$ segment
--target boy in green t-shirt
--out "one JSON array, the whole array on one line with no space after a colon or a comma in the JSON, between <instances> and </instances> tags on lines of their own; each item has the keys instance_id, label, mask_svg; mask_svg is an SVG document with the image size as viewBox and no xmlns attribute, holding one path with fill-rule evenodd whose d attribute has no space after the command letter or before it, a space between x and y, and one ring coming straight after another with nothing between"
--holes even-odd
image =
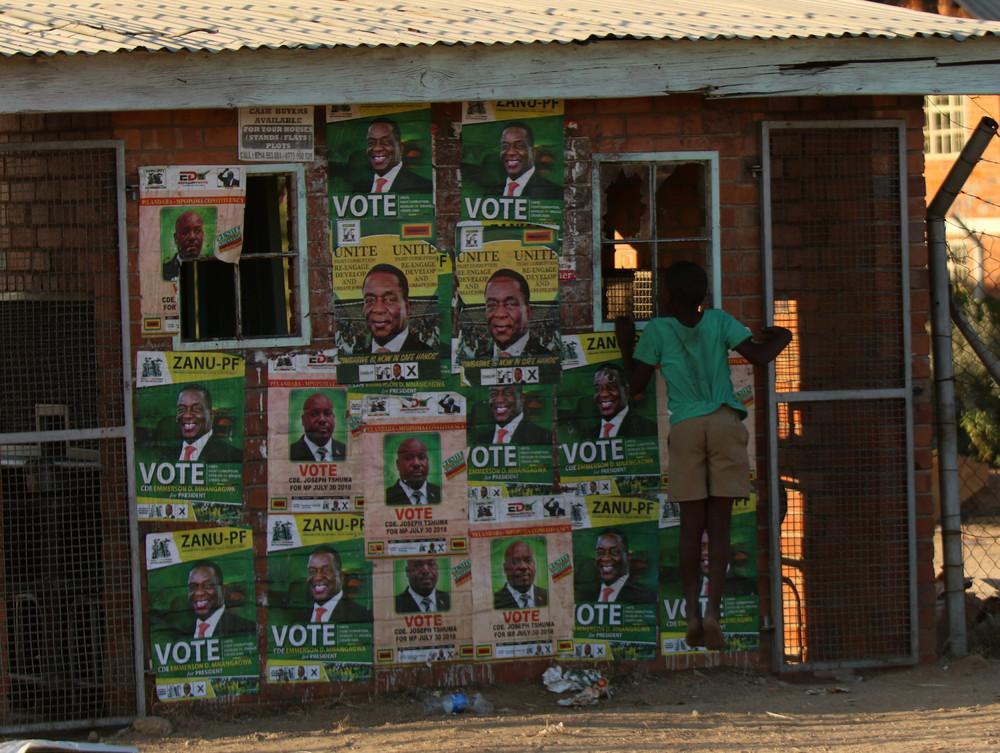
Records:
<instances>
[{"instance_id":1,"label":"boy in green t-shirt","mask_svg":"<svg viewBox=\"0 0 1000 753\"><path fill-rule=\"evenodd\" d=\"M733 392L729 373L728 350L734 350L756 366L763 366L776 358L792 339L791 331L780 327L764 328L761 340L754 340L749 329L723 310L702 308L709 283L705 271L694 262L675 262L666 270L667 305L665 315L649 321L633 357L634 321L624 316L616 321L616 334L633 395L640 396L657 365L668 385L670 499L680 503L680 567L688 625L686 640L689 646L720 650L726 646L720 623L726 569L730 558L730 520L733 500L750 495L750 473L746 447L748 435L742 421L747 414ZM703 616L699 607L702 535L707 534L709 552L708 599Z\"/></svg>"}]
</instances>

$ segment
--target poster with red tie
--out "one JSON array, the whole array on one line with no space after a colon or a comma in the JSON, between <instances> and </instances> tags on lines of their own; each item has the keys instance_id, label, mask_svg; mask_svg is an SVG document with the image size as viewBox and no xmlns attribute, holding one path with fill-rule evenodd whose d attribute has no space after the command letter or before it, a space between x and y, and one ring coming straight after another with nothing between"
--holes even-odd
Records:
<instances>
[{"instance_id":1,"label":"poster with red tie","mask_svg":"<svg viewBox=\"0 0 1000 753\"><path fill-rule=\"evenodd\" d=\"M470 556L442 557L431 555L392 560L375 560L375 660L377 666L428 664L472 660L474 656L472 641L472 577Z\"/></svg>"},{"instance_id":2,"label":"poster with red tie","mask_svg":"<svg viewBox=\"0 0 1000 753\"><path fill-rule=\"evenodd\" d=\"M361 513L323 513L292 515L269 514L267 520L267 551L268 597L266 682L276 684L309 684L370 681L372 674L372 567L363 554L363 526Z\"/></svg>"},{"instance_id":3,"label":"poster with red tie","mask_svg":"<svg viewBox=\"0 0 1000 753\"><path fill-rule=\"evenodd\" d=\"M468 551L468 520L466 500L466 466L464 453L466 434L466 398L457 391L415 392L409 395L369 394L351 396L357 436L352 439L352 449L357 446L357 458L365 458L357 473L364 499L366 554L370 558L404 558L418 556L466 555Z\"/></svg>"},{"instance_id":4,"label":"poster with red tie","mask_svg":"<svg viewBox=\"0 0 1000 753\"><path fill-rule=\"evenodd\" d=\"M563 219L564 158L563 100L464 101L462 115L461 220L492 220L535 223L554 227L560 237Z\"/></svg>"},{"instance_id":5,"label":"poster with red tie","mask_svg":"<svg viewBox=\"0 0 1000 753\"><path fill-rule=\"evenodd\" d=\"M268 418L268 487L269 509L274 512L345 512L357 509L360 501L354 490L347 413L347 397L345 388L337 383L333 353L284 355L270 359L268 366L267 414Z\"/></svg>"},{"instance_id":6,"label":"poster with red tie","mask_svg":"<svg viewBox=\"0 0 1000 753\"><path fill-rule=\"evenodd\" d=\"M471 494L487 487L501 490L503 496L518 496L549 493L554 482L553 439L554 390L552 386L512 383L470 389L470 417L467 434L468 448L468 480Z\"/></svg>"},{"instance_id":7,"label":"poster with red tie","mask_svg":"<svg viewBox=\"0 0 1000 753\"><path fill-rule=\"evenodd\" d=\"M635 497L588 496L572 498L575 610L575 634L573 658L583 660L653 660L658 656L657 609L659 550L659 501Z\"/></svg>"},{"instance_id":8,"label":"poster with red tie","mask_svg":"<svg viewBox=\"0 0 1000 753\"><path fill-rule=\"evenodd\" d=\"M244 359L236 354L215 352L163 352L141 351L137 353L136 375L135 456L137 513L140 520L234 522L242 518L244 403Z\"/></svg>"},{"instance_id":9,"label":"poster with red tie","mask_svg":"<svg viewBox=\"0 0 1000 753\"><path fill-rule=\"evenodd\" d=\"M258 639L252 534L248 527L217 527L148 533L145 540L145 559L149 605L150 652L158 700L166 702L210 699L258 693L259 683Z\"/></svg>"},{"instance_id":10,"label":"poster with red tie","mask_svg":"<svg viewBox=\"0 0 1000 753\"><path fill-rule=\"evenodd\" d=\"M515 384L554 384L560 382L560 314L557 242L554 229L520 223L492 223L464 222L457 226L456 283L458 303L455 357L467 382L475 386Z\"/></svg>"},{"instance_id":11,"label":"poster with red tie","mask_svg":"<svg viewBox=\"0 0 1000 753\"><path fill-rule=\"evenodd\" d=\"M558 395L558 446L561 481L565 488L581 496L603 495L656 497L661 488L661 454L665 454L665 443L660 443L656 383L652 382L643 396L631 396L616 338L610 332L595 332L563 337L563 376Z\"/></svg>"},{"instance_id":12,"label":"poster with red tie","mask_svg":"<svg viewBox=\"0 0 1000 753\"><path fill-rule=\"evenodd\" d=\"M327 106L328 189L332 222L343 219L371 219L432 222L435 217L431 133L431 110L428 104L361 105L344 105Z\"/></svg>"},{"instance_id":13,"label":"poster with red tie","mask_svg":"<svg viewBox=\"0 0 1000 753\"><path fill-rule=\"evenodd\" d=\"M335 335L338 354L338 376L341 383L380 386L390 385L417 388L440 387L441 357L450 354L450 342L443 341L441 322L441 283L451 271L450 260L433 246L433 223L429 221L393 221L362 219L335 219L332 282L334 292Z\"/></svg>"},{"instance_id":14,"label":"poster with red tie","mask_svg":"<svg viewBox=\"0 0 1000 753\"><path fill-rule=\"evenodd\" d=\"M495 502L490 516L485 505L481 510L477 504L469 514L475 522L470 525L470 544L473 567L473 632L476 658L480 660L519 660L529 658L563 658L571 656L573 644L573 561L571 524L558 497L504 498Z\"/></svg>"}]
</instances>

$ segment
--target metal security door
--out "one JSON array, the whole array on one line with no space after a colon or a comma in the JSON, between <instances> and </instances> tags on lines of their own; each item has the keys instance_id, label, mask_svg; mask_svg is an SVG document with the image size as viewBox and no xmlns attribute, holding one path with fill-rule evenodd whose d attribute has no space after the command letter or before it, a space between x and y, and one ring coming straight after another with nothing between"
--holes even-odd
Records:
<instances>
[{"instance_id":1,"label":"metal security door","mask_svg":"<svg viewBox=\"0 0 1000 753\"><path fill-rule=\"evenodd\" d=\"M131 411L125 269L123 148L119 142L0 145L0 418L0 733L129 721L139 707L141 687L136 659L135 613L136 531L130 504Z\"/></svg>"},{"instance_id":2,"label":"metal security door","mask_svg":"<svg viewBox=\"0 0 1000 753\"><path fill-rule=\"evenodd\" d=\"M916 659L914 511L905 130L899 121L842 122L763 124L763 175L766 302L773 323L792 329L795 339L769 372L770 467L772 600L775 620L775 670L787 670L913 663Z\"/></svg>"}]
</instances>

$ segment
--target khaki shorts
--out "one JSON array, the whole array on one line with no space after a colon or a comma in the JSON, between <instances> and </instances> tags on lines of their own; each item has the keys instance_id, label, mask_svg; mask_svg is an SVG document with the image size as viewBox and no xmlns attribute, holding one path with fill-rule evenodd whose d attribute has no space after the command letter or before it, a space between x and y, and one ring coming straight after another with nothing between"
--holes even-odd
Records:
<instances>
[{"instance_id":1,"label":"khaki shorts","mask_svg":"<svg viewBox=\"0 0 1000 753\"><path fill-rule=\"evenodd\" d=\"M747 450L748 432L737 412L729 406L722 406L711 414L688 419L671 428L668 438L669 460L669 494L671 501L701 500L710 497L723 497L742 498L750 494L750 472Z\"/></svg>"}]
</instances>

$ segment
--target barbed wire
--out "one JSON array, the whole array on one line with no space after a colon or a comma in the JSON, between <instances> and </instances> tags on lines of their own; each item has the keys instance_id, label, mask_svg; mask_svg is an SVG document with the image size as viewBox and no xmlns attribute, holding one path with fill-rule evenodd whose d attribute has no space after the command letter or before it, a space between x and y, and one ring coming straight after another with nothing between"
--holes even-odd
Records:
<instances>
[{"instance_id":1,"label":"barbed wire","mask_svg":"<svg viewBox=\"0 0 1000 753\"><path fill-rule=\"evenodd\" d=\"M996 240L1000 240L1000 235L992 234L985 231L970 228L963 223L949 219L945 219L945 224L958 229L966 233L966 237L979 239L982 238L990 238Z\"/></svg>"},{"instance_id":2,"label":"barbed wire","mask_svg":"<svg viewBox=\"0 0 1000 753\"><path fill-rule=\"evenodd\" d=\"M964 195L982 202L985 204L998 208L1000 208L1000 203L994 202L990 200L980 196L971 193L961 189L960 194Z\"/></svg>"}]
</instances>

